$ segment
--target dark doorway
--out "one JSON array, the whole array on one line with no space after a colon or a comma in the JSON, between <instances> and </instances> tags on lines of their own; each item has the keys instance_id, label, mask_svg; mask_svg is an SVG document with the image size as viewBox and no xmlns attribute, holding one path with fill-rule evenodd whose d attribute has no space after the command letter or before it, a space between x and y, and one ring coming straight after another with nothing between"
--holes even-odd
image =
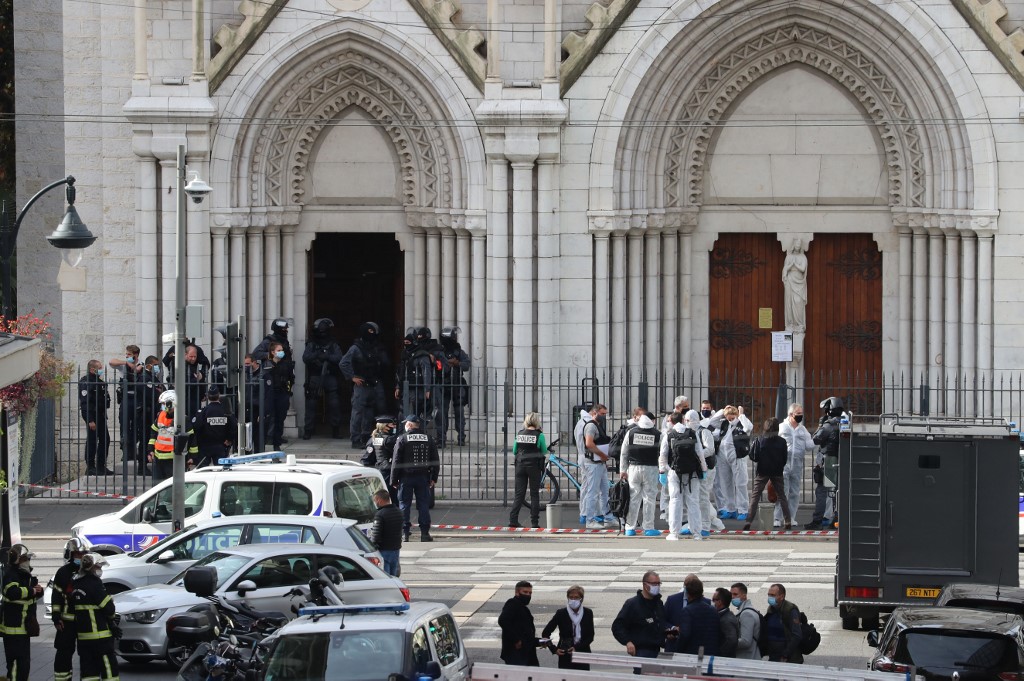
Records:
<instances>
[{"instance_id":1,"label":"dark doorway","mask_svg":"<svg viewBox=\"0 0 1024 681\"><path fill-rule=\"evenodd\" d=\"M389 350L393 364L399 355L404 329L404 256L394 235L390 233L320 233L314 241L309 254L309 279L308 318L310 325L318 318L328 317L335 322L335 336L344 352L350 347L360 325L368 320L379 324L382 341ZM341 392L342 422L346 432L350 416L351 384L343 383ZM389 396L393 394L393 376L388 373L386 391ZM324 423L322 403L318 409L317 424Z\"/></svg>"}]
</instances>

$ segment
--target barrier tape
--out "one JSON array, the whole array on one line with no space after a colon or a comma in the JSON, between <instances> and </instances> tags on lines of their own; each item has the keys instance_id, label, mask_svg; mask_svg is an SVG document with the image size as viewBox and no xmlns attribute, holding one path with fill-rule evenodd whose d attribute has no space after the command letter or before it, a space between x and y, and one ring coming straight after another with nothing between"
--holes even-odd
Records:
<instances>
[{"instance_id":1,"label":"barrier tape","mask_svg":"<svg viewBox=\"0 0 1024 681\"><path fill-rule=\"evenodd\" d=\"M618 529L614 528L596 529L574 528L537 528L498 526L439 524L430 527L440 530L455 530L520 534L618 534L623 533ZM711 536L744 536L837 537L837 531L832 530L712 530ZM667 531L662 531L661 537L667 536ZM681 539L692 535L680 535Z\"/></svg>"},{"instance_id":2,"label":"barrier tape","mask_svg":"<svg viewBox=\"0 0 1024 681\"><path fill-rule=\"evenodd\" d=\"M72 489L68 488L40 485L34 484L20 483L18 487L23 488L47 490L54 490L67 493L106 498L124 500L132 500L136 498L135 496L115 494L111 493Z\"/></svg>"}]
</instances>

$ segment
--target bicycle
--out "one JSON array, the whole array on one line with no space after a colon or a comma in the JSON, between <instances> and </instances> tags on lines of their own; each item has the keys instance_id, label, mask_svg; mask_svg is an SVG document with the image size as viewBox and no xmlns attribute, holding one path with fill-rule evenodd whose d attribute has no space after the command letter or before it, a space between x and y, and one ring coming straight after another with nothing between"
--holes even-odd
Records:
<instances>
[{"instance_id":1,"label":"bicycle","mask_svg":"<svg viewBox=\"0 0 1024 681\"><path fill-rule=\"evenodd\" d=\"M559 501L561 492L561 485L555 472L553 471L553 467L563 473L568 481L575 487L578 496L581 491L581 483L570 469L576 469L577 473L581 477L579 463L570 461L555 454L554 449L560 440L556 439L548 445L548 450L545 467L540 480L540 491L542 505L555 504ZM529 493L523 503L527 509L533 508ZM612 481L608 480L608 487L612 486Z\"/></svg>"}]
</instances>

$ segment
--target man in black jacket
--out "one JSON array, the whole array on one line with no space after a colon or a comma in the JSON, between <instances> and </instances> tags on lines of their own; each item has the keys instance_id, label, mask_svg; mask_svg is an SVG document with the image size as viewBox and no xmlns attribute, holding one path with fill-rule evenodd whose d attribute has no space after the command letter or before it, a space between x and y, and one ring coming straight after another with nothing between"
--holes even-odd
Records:
<instances>
[{"instance_id":1,"label":"man in black jacket","mask_svg":"<svg viewBox=\"0 0 1024 681\"><path fill-rule=\"evenodd\" d=\"M802 632L799 607L786 599L786 589L782 584L776 583L770 586L767 595L769 607L764 617L764 622L761 632L760 650L774 662L803 663L803 657L800 651Z\"/></svg>"},{"instance_id":2,"label":"man in black jacket","mask_svg":"<svg viewBox=\"0 0 1024 681\"><path fill-rule=\"evenodd\" d=\"M626 652L631 656L650 658L656 658L667 638L675 638L677 630L669 626L660 593L661 580L657 572L651 570L644 573L642 590L638 590L636 595L625 602L612 624L612 633L616 640L626 647Z\"/></svg>"},{"instance_id":3,"label":"man in black jacket","mask_svg":"<svg viewBox=\"0 0 1024 681\"><path fill-rule=\"evenodd\" d=\"M400 505L403 513L404 523L404 538L408 542L411 531L411 508L414 494L418 511L418 522L421 532L421 541L426 542L434 541L429 533L430 525L430 493L438 479L440 464L438 452L435 444L430 436L421 431L422 420L417 414L410 414L405 421L405 432L397 438L392 461L391 486L399 488Z\"/></svg>"},{"instance_id":4,"label":"man in black jacket","mask_svg":"<svg viewBox=\"0 0 1024 681\"><path fill-rule=\"evenodd\" d=\"M307 341L302 358L305 368L305 417L302 438L307 440L312 438L315 427L316 417L321 395L325 398L325 414L332 426L332 437L336 439L341 437L341 409L339 396L340 378L342 373L340 364L344 355L340 346L331 335L334 324L330 318L319 318L313 324L312 337Z\"/></svg>"},{"instance_id":5,"label":"man in black jacket","mask_svg":"<svg viewBox=\"0 0 1024 681\"><path fill-rule=\"evenodd\" d=\"M74 575L78 572L85 548L80 539L73 538L66 542L64 554L66 563L58 569L53 579L51 594L51 617L56 631L54 642L55 653L54 660L54 681L71 681L73 661L77 638L75 622L75 614L69 603Z\"/></svg>"},{"instance_id":6,"label":"man in black jacket","mask_svg":"<svg viewBox=\"0 0 1024 681\"><path fill-rule=\"evenodd\" d=\"M515 595L506 601L498 620L502 633L501 658L507 665L530 666L539 666L536 648L541 645L536 635L536 630L532 614L528 608L532 595L532 584L527 581L519 581L515 587Z\"/></svg>"},{"instance_id":7,"label":"man in black jacket","mask_svg":"<svg viewBox=\"0 0 1024 681\"><path fill-rule=\"evenodd\" d=\"M402 543L403 525L403 515L400 509L393 505L388 490L380 489L374 493L373 500L377 509L370 532L370 539L377 547L382 557L384 565L383 569L389 575L396 577L400 576L400 567L399 556Z\"/></svg>"},{"instance_id":8,"label":"man in black jacket","mask_svg":"<svg viewBox=\"0 0 1024 681\"><path fill-rule=\"evenodd\" d=\"M372 429L374 414L386 412L385 395L383 381L389 368L389 362L385 348L379 339L379 326L373 322L365 322L358 328L358 337L342 358L340 364L342 375L354 384L351 405L350 432L353 448L360 449L364 447Z\"/></svg>"},{"instance_id":9,"label":"man in black jacket","mask_svg":"<svg viewBox=\"0 0 1024 681\"><path fill-rule=\"evenodd\" d=\"M697 654L702 646L706 655L717 655L720 635L720 626L719 617L716 610L704 597L702 581L695 576L684 584L687 602L680 615L678 642L674 651L689 654Z\"/></svg>"},{"instance_id":10,"label":"man in black jacket","mask_svg":"<svg viewBox=\"0 0 1024 681\"><path fill-rule=\"evenodd\" d=\"M198 449L197 457L190 457L189 468L196 468L216 464L219 458L226 456L237 440L237 420L220 401L220 388L216 385L210 385L207 389L208 404L193 416L190 429Z\"/></svg>"},{"instance_id":11,"label":"man in black jacket","mask_svg":"<svg viewBox=\"0 0 1024 681\"><path fill-rule=\"evenodd\" d=\"M106 467L106 459L110 441L110 436L107 424L107 410L111 404L106 382L102 379L103 371L102 363L94 358L87 363L87 374L79 380L79 403L81 416L88 426L85 453L87 468L86 475L114 475L114 472Z\"/></svg>"}]
</instances>

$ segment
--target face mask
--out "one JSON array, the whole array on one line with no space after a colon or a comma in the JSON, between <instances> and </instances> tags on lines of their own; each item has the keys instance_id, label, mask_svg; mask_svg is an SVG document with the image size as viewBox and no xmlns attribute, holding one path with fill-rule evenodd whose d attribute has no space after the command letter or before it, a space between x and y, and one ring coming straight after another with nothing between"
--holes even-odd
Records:
<instances>
[{"instance_id":1,"label":"face mask","mask_svg":"<svg viewBox=\"0 0 1024 681\"><path fill-rule=\"evenodd\" d=\"M768 595L767 601L769 605L773 607L777 605L777 601L775 597L769 596Z\"/></svg>"},{"instance_id":2,"label":"face mask","mask_svg":"<svg viewBox=\"0 0 1024 681\"><path fill-rule=\"evenodd\" d=\"M531 595L519 595L518 597L521 602L524 606L530 604L531 600Z\"/></svg>"},{"instance_id":3,"label":"face mask","mask_svg":"<svg viewBox=\"0 0 1024 681\"><path fill-rule=\"evenodd\" d=\"M96 376L99 377L100 377L104 374L104 370L102 369L98 369L96 372Z\"/></svg>"},{"instance_id":4,"label":"face mask","mask_svg":"<svg viewBox=\"0 0 1024 681\"><path fill-rule=\"evenodd\" d=\"M649 592L651 596L656 596L660 595L660 585L649 585Z\"/></svg>"},{"instance_id":5,"label":"face mask","mask_svg":"<svg viewBox=\"0 0 1024 681\"><path fill-rule=\"evenodd\" d=\"M151 370L154 376L159 376L160 374L160 367L158 366L152 366Z\"/></svg>"},{"instance_id":6,"label":"face mask","mask_svg":"<svg viewBox=\"0 0 1024 681\"><path fill-rule=\"evenodd\" d=\"M567 602L568 607L573 610L577 610L581 607L582 601L579 599L569 599Z\"/></svg>"},{"instance_id":7,"label":"face mask","mask_svg":"<svg viewBox=\"0 0 1024 681\"><path fill-rule=\"evenodd\" d=\"M606 420L606 416L602 415L600 415L596 417L596 419L597 423L603 427L605 424Z\"/></svg>"},{"instance_id":8,"label":"face mask","mask_svg":"<svg viewBox=\"0 0 1024 681\"><path fill-rule=\"evenodd\" d=\"M127 356L125 359L126 363L133 364L136 362L135 358L131 356Z\"/></svg>"},{"instance_id":9,"label":"face mask","mask_svg":"<svg viewBox=\"0 0 1024 681\"><path fill-rule=\"evenodd\" d=\"M278 359L283 359L285 356L285 352L281 350L280 350L275 353L275 357Z\"/></svg>"},{"instance_id":10,"label":"face mask","mask_svg":"<svg viewBox=\"0 0 1024 681\"><path fill-rule=\"evenodd\" d=\"M701 411L701 413L702 417L706 418L710 418L712 415L713 411L709 409L705 409Z\"/></svg>"},{"instance_id":11,"label":"face mask","mask_svg":"<svg viewBox=\"0 0 1024 681\"><path fill-rule=\"evenodd\" d=\"M803 413L798 415L793 416L795 423L799 424L803 422L804 417Z\"/></svg>"},{"instance_id":12,"label":"face mask","mask_svg":"<svg viewBox=\"0 0 1024 681\"><path fill-rule=\"evenodd\" d=\"M81 559L79 558L73 558L72 560L72 564L76 566L80 566L81 564Z\"/></svg>"},{"instance_id":13,"label":"face mask","mask_svg":"<svg viewBox=\"0 0 1024 681\"><path fill-rule=\"evenodd\" d=\"M101 578L103 572L102 568L97 568L93 570L93 573L97 578Z\"/></svg>"},{"instance_id":14,"label":"face mask","mask_svg":"<svg viewBox=\"0 0 1024 681\"><path fill-rule=\"evenodd\" d=\"M742 603L741 599L737 598L733 598L731 602L732 606L737 608L741 608L740 607Z\"/></svg>"},{"instance_id":15,"label":"face mask","mask_svg":"<svg viewBox=\"0 0 1024 681\"><path fill-rule=\"evenodd\" d=\"M30 561L25 561L21 563L20 562L19 567L20 569L26 572L31 572L32 570L31 566Z\"/></svg>"},{"instance_id":16,"label":"face mask","mask_svg":"<svg viewBox=\"0 0 1024 681\"><path fill-rule=\"evenodd\" d=\"M165 405L163 409L165 413L169 414L173 412L173 406L169 405Z\"/></svg>"}]
</instances>

